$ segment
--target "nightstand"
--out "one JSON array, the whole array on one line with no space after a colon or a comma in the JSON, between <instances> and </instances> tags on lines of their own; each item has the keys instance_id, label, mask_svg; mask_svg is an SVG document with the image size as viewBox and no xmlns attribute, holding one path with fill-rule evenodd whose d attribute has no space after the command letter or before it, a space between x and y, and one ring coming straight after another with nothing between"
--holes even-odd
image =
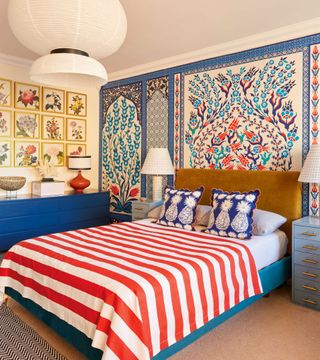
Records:
<instances>
[{"instance_id":1,"label":"nightstand","mask_svg":"<svg viewBox=\"0 0 320 360\"><path fill-rule=\"evenodd\" d=\"M147 215L150 210L162 204L162 200L158 200L146 199L144 200L139 200L132 202L132 221L139 220L147 218Z\"/></svg>"},{"instance_id":2,"label":"nightstand","mask_svg":"<svg viewBox=\"0 0 320 360\"><path fill-rule=\"evenodd\" d=\"M294 302L301 305L318 310L320 310L320 219L317 217L305 217L293 222L293 232L292 275L293 279L292 284L292 294Z\"/></svg>"}]
</instances>

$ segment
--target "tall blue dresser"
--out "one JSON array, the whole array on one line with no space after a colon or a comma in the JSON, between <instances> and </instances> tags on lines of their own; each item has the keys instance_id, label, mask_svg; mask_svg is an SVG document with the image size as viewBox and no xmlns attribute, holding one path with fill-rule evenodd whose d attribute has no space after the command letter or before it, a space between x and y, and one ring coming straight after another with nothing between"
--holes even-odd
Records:
<instances>
[{"instance_id":1,"label":"tall blue dresser","mask_svg":"<svg viewBox=\"0 0 320 360\"><path fill-rule=\"evenodd\" d=\"M109 193L95 190L88 190L81 194L77 194L73 192L68 192L60 196L41 197L29 195L21 195L16 198L0 197L0 252L4 252L19 241L34 237L51 233L109 224Z\"/></svg>"},{"instance_id":2,"label":"tall blue dresser","mask_svg":"<svg viewBox=\"0 0 320 360\"><path fill-rule=\"evenodd\" d=\"M292 268L293 279L292 289L293 301L296 303L313 309L320 310L320 221L319 217L314 217L308 216L293 222L293 270Z\"/></svg>"}]
</instances>

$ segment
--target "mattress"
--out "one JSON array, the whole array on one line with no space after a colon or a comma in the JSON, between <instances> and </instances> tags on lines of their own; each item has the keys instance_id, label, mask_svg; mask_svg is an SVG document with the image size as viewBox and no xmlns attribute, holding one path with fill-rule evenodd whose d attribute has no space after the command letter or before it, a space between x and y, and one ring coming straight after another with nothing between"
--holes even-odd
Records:
<instances>
[{"instance_id":1,"label":"mattress","mask_svg":"<svg viewBox=\"0 0 320 360\"><path fill-rule=\"evenodd\" d=\"M245 240L229 239L237 243L247 245L255 261L256 267L258 271L270 265L275 262L284 257L287 251L288 241L287 235L281 230L278 230L270 234L262 236L254 236L249 240ZM150 218L137 221L137 223L152 224L155 219ZM200 231L206 228L201 226L196 226L196 230ZM152 225L164 227L163 226L154 224ZM220 237L215 235L215 239ZM224 240L227 238L220 238Z\"/></svg>"}]
</instances>

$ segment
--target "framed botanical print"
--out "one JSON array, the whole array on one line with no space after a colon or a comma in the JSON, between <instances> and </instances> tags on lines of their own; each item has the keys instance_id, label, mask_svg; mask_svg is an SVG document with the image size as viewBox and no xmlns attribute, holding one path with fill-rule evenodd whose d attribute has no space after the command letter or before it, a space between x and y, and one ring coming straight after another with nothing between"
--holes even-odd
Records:
<instances>
[{"instance_id":1,"label":"framed botanical print","mask_svg":"<svg viewBox=\"0 0 320 360\"><path fill-rule=\"evenodd\" d=\"M11 107L12 105L12 81L7 79L0 78L0 106L3 107Z\"/></svg>"},{"instance_id":2,"label":"framed botanical print","mask_svg":"<svg viewBox=\"0 0 320 360\"><path fill-rule=\"evenodd\" d=\"M75 156L86 155L86 145L84 144L67 144L67 150L66 152L67 156Z\"/></svg>"},{"instance_id":3,"label":"framed botanical print","mask_svg":"<svg viewBox=\"0 0 320 360\"><path fill-rule=\"evenodd\" d=\"M64 114L65 108L65 91L63 90L45 87L42 87L42 111L44 112L48 112Z\"/></svg>"},{"instance_id":4,"label":"framed botanical print","mask_svg":"<svg viewBox=\"0 0 320 360\"><path fill-rule=\"evenodd\" d=\"M15 141L15 167L29 167L36 166L38 163L40 156L39 142L25 141Z\"/></svg>"},{"instance_id":5,"label":"framed botanical print","mask_svg":"<svg viewBox=\"0 0 320 360\"><path fill-rule=\"evenodd\" d=\"M42 115L42 139L49 140L64 140L64 118L59 116L52 116Z\"/></svg>"},{"instance_id":6,"label":"framed botanical print","mask_svg":"<svg viewBox=\"0 0 320 360\"><path fill-rule=\"evenodd\" d=\"M34 111L40 110L40 86L29 84L17 82L15 82L14 85L14 107L18 109L31 110L36 110Z\"/></svg>"},{"instance_id":7,"label":"framed botanical print","mask_svg":"<svg viewBox=\"0 0 320 360\"><path fill-rule=\"evenodd\" d=\"M4 141L0 140L0 168L5 167L11 167L12 148L12 142L10 141Z\"/></svg>"},{"instance_id":8,"label":"framed botanical print","mask_svg":"<svg viewBox=\"0 0 320 360\"><path fill-rule=\"evenodd\" d=\"M27 112L15 112L14 116L15 120L14 119L15 127L15 137L18 138L28 138L35 139L40 137L40 125L39 114L35 113Z\"/></svg>"},{"instance_id":9,"label":"framed botanical print","mask_svg":"<svg viewBox=\"0 0 320 360\"><path fill-rule=\"evenodd\" d=\"M43 142L42 145L42 158L43 160L47 160L50 164L52 164L56 166L64 166L65 153L64 152L64 144L62 143L51 143L53 142L47 143Z\"/></svg>"},{"instance_id":10,"label":"framed botanical print","mask_svg":"<svg viewBox=\"0 0 320 360\"><path fill-rule=\"evenodd\" d=\"M66 140L69 141L73 141L82 142L86 141L86 120L84 119L75 119L67 118L66 121L66 125L67 129L66 134Z\"/></svg>"},{"instance_id":11,"label":"framed botanical print","mask_svg":"<svg viewBox=\"0 0 320 360\"><path fill-rule=\"evenodd\" d=\"M67 115L85 117L87 114L87 95L85 94L71 92L67 92Z\"/></svg>"},{"instance_id":12,"label":"framed botanical print","mask_svg":"<svg viewBox=\"0 0 320 360\"><path fill-rule=\"evenodd\" d=\"M0 109L0 138L3 137L11 137L12 127L12 112L9 110L4 110Z\"/></svg>"}]
</instances>

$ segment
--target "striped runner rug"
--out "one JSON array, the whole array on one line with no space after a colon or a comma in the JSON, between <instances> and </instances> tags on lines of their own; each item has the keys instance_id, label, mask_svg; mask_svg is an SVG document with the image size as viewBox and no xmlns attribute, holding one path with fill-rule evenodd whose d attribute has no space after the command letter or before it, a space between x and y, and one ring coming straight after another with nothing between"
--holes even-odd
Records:
<instances>
[{"instance_id":1,"label":"striped runner rug","mask_svg":"<svg viewBox=\"0 0 320 360\"><path fill-rule=\"evenodd\" d=\"M67 359L50 346L40 335L24 322L16 315L13 312L10 308L3 304L0 308L0 360L54 360L67 360Z\"/></svg>"}]
</instances>

